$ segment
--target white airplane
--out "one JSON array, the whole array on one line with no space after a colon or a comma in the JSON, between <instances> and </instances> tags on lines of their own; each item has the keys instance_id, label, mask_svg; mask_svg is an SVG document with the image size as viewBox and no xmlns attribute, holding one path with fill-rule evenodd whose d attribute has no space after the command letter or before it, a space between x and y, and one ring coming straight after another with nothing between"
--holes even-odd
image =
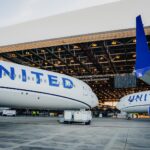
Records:
<instances>
[{"instance_id":1,"label":"white airplane","mask_svg":"<svg viewBox=\"0 0 150 150\"><path fill-rule=\"evenodd\" d=\"M45 109L59 109L63 110L68 109L73 109L77 110L82 109L89 109L98 105L98 99L89 86L85 83L84 82L72 77L62 74L52 72L40 69L25 66L3 61L0 61L0 105L4 107L22 108Z\"/></svg>"},{"instance_id":2,"label":"white airplane","mask_svg":"<svg viewBox=\"0 0 150 150\"><path fill-rule=\"evenodd\" d=\"M142 22L141 16L138 16L136 19L136 60L135 71L134 71L137 77L138 78L139 78L148 84L150 84L150 50L149 50L145 34L144 29ZM130 113L135 113L133 112L140 113L148 113L150 116L150 91L143 91L145 92L140 92L128 95L121 98L116 107L123 112Z\"/></svg>"},{"instance_id":3,"label":"white airplane","mask_svg":"<svg viewBox=\"0 0 150 150\"><path fill-rule=\"evenodd\" d=\"M148 113L150 116L150 91L142 91L144 92L139 92L127 95L120 99L120 101L117 105L116 107L120 110L122 111L120 112L133 113Z\"/></svg>"}]
</instances>

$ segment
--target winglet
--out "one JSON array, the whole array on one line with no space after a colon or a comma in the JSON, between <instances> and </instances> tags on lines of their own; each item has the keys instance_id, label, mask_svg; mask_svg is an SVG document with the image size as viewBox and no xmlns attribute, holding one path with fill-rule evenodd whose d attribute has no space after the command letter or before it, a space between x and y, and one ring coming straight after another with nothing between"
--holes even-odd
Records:
<instances>
[{"instance_id":1,"label":"winglet","mask_svg":"<svg viewBox=\"0 0 150 150\"><path fill-rule=\"evenodd\" d=\"M142 22L141 16L140 15L136 17L136 63L135 68L137 77L140 77L144 75L144 73L148 70L146 69L150 69L150 53L147 42L146 35L145 36L144 28Z\"/></svg>"}]
</instances>

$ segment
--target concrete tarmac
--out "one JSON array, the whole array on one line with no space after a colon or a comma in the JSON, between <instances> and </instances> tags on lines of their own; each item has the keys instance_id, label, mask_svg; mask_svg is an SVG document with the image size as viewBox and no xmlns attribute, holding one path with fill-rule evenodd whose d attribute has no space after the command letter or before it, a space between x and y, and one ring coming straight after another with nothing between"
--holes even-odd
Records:
<instances>
[{"instance_id":1,"label":"concrete tarmac","mask_svg":"<svg viewBox=\"0 0 150 150\"><path fill-rule=\"evenodd\" d=\"M57 121L58 118L42 117L0 117L0 150L150 150L150 119L140 119L128 120L122 119L100 118L94 118L92 124L88 126L85 125L75 124L70 125L66 124L59 124Z\"/></svg>"}]
</instances>

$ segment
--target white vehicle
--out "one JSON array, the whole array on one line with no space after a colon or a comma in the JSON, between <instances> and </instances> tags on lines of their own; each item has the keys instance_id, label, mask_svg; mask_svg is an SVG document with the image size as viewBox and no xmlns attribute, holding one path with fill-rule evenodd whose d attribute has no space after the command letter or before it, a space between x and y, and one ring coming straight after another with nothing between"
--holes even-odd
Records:
<instances>
[{"instance_id":1,"label":"white vehicle","mask_svg":"<svg viewBox=\"0 0 150 150\"><path fill-rule=\"evenodd\" d=\"M16 110L3 110L2 112L2 116L16 116Z\"/></svg>"},{"instance_id":2,"label":"white vehicle","mask_svg":"<svg viewBox=\"0 0 150 150\"><path fill-rule=\"evenodd\" d=\"M64 118L62 119L61 117L59 121L62 123L83 123L87 125L89 125L91 123L92 117L91 111L80 110L80 111L75 110L75 111L70 110L66 110L65 112L64 110Z\"/></svg>"},{"instance_id":3,"label":"white vehicle","mask_svg":"<svg viewBox=\"0 0 150 150\"><path fill-rule=\"evenodd\" d=\"M138 16L136 19L136 60L135 73L137 77L141 79L145 82L149 84L150 84L150 50L149 50L146 38L144 31L143 25L142 23L141 16ZM122 98L121 98L116 107L123 112L126 112L127 114L132 113L148 113L150 116L150 91L142 91L144 92L140 92L128 95Z\"/></svg>"},{"instance_id":4,"label":"white vehicle","mask_svg":"<svg viewBox=\"0 0 150 150\"><path fill-rule=\"evenodd\" d=\"M74 114L74 122L82 122L86 124L87 125L89 125L90 124L92 119L92 115L91 111L86 111L82 110L80 111L75 111Z\"/></svg>"},{"instance_id":5,"label":"white vehicle","mask_svg":"<svg viewBox=\"0 0 150 150\"><path fill-rule=\"evenodd\" d=\"M0 105L6 107L20 108L43 109L71 110L90 109L98 105L98 99L95 94L89 86L84 82L75 78L62 74L52 72L40 69L29 67L8 62L2 61L0 61Z\"/></svg>"}]
</instances>

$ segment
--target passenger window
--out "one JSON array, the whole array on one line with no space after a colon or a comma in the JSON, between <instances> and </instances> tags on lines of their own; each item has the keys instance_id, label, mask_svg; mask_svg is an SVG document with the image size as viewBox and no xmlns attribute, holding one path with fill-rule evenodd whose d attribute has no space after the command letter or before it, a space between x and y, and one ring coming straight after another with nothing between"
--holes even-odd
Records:
<instances>
[{"instance_id":1,"label":"passenger window","mask_svg":"<svg viewBox=\"0 0 150 150\"><path fill-rule=\"evenodd\" d=\"M46 83L47 81L45 78L44 82Z\"/></svg>"},{"instance_id":2,"label":"passenger window","mask_svg":"<svg viewBox=\"0 0 150 150\"><path fill-rule=\"evenodd\" d=\"M32 81L34 81L34 77L32 77Z\"/></svg>"},{"instance_id":3,"label":"passenger window","mask_svg":"<svg viewBox=\"0 0 150 150\"><path fill-rule=\"evenodd\" d=\"M28 75L28 80L30 80L30 77Z\"/></svg>"}]
</instances>

